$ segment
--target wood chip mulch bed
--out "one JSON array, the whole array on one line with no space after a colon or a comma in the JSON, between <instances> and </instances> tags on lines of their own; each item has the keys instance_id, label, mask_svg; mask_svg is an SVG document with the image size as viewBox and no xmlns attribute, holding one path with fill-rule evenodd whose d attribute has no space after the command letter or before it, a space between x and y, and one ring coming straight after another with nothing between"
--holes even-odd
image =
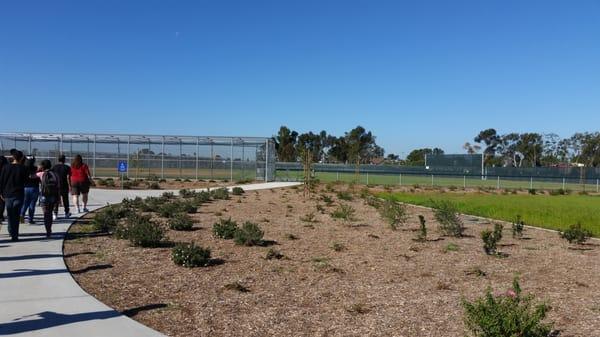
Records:
<instances>
[{"instance_id":1,"label":"wood chip mulch bed","mask_svg":"<svg viewBox=\"0 0 600 337\"><path fill-rule=\"evenodd\" d=\"M524 240L513 239L507 225L499 249L507 258L484 255L479 232L493 224L465 216L467 238L441 237L431 210L408 206L409 222L393 232L375 209L356 196L352 201L339 200L334 192L322 191L305 200L300 189L289 188L246 193L242 196L203 204L193 216L196 223L193 231L183 232L168 230L168 239L174 242L193 242L212 249L212 257L223 262L209 267L187 269L171 262L171 248L144 249L133 247L127 241L101 235L87 234L89 227L84 219L72 227L64 246L65 259L70 271L83 271L72 275L85 290L103 302L144 324L171 336L430 336L458 337L465 335L461 300L481 296L489 286L499 294L508 289L515 275L519 275L522 289L553 306L548 316L563 336L600 336L600 247L596 241L577 247L570 245L555 233L526 228ZM267 247L244 247L212 236L212 226L218 219L230 217L240 223L247 221L257 222L265 232L265 239L276 241ZM329 214L341 203L349 204L357 211L353 221L334 220ZM419 214L426 216L429 232L429 242L415 242ZM270 248L285 255L280 259L265 259ZM335 200L333 206L327 206L318 198L325 193ZM307 222L299 219L314 211L316 222ZM324 213L317 211L317 203L325 208Z\"/></svg>"}]
</instances>

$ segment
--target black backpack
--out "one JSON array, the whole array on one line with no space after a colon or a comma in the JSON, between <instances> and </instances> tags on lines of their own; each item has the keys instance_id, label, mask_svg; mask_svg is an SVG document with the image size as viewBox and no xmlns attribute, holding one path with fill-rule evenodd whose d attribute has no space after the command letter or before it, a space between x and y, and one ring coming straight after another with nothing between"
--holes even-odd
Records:
<instances>
[{"instance_id":1,"label":"black backpack","mask_svg":"<svg viewBox=\"0 0 600 337\"><path fill-rule=\"evenodd\" d=\"M59 195L59 179L57 175L52 171L45 171L42 177L41 186L41 194L45 197L51 197Z\"/></svg>"}]
</instances>

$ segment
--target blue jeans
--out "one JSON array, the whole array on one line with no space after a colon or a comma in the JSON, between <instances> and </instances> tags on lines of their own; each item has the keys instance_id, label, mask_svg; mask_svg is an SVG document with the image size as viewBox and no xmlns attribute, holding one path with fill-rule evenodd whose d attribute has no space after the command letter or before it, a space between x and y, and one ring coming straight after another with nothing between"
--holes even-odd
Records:
<instances>
[{"instance_id":1,"label":"blue jeans","mask_svg":"<svg viewBox=\"0 0 600 337\"><path fill-rule=\"evenodd\" d=\"M5 198L5 204L7 213L8 223L8 230L10 235L13 240L17 240L19 232L19 216L23 203L23 198Z\"/></svg>"},{"instance_id":2,"label":"blue jeans","mask_svg":"<svg viewBox=\"0 0 600 337\"><path fill-rule=\"evenodd\" d=\"M23 203L20 214L21 216L25 216L27 210L28 212L28 218L30 222L33 221L34 216L35 212L35 207L38 200L39 194L39 187L25 187L25 195Z\"/></svg>"}]
</instances>

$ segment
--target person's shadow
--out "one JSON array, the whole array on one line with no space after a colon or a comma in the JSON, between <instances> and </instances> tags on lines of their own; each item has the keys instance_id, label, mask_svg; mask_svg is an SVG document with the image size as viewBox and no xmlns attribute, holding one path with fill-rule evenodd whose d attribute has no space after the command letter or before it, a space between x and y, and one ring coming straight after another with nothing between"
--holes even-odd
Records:
<instances>
[{"instance_id":1,"label":"person's shadow","mask_svg":"<svg viewBox=\"0 0 600 337\"><path fill-rule=\"evenodd\" d=\"M26 316L5 324L0 324L0 328L1 334L5 335L21 333L39 330L78 322L102 319L107 319L119 316L119 312L111 310L73 314L62 314L49 311L41 312L37 314ZM39 316L41 318L29 320L21 320L25 317Z\"/></svg>"}]
</instances>

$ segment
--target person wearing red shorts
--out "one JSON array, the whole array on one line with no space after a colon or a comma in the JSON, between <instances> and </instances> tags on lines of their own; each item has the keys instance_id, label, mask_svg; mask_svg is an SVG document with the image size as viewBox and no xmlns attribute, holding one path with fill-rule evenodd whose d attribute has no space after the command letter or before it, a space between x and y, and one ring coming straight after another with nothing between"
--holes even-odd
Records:
<instances>
[{"instance_id":1,"label":"person wearing red shorts","mask_svg":"<svg viewBox=\"0 0 600 337\"><path fill-rule=\"evenodd\" d=\"M92 184L93 180L92 180L88 165L83 162L81 155L77 154L74 158L71 164L71 174L70 179L71 193L73 197L73 203L77 208L78 213L81 213L79 198L80 194L82 198L83 208L83 212L87 212L89 211L87 207L89 189Z\"/></svg>"}]
</instances>

